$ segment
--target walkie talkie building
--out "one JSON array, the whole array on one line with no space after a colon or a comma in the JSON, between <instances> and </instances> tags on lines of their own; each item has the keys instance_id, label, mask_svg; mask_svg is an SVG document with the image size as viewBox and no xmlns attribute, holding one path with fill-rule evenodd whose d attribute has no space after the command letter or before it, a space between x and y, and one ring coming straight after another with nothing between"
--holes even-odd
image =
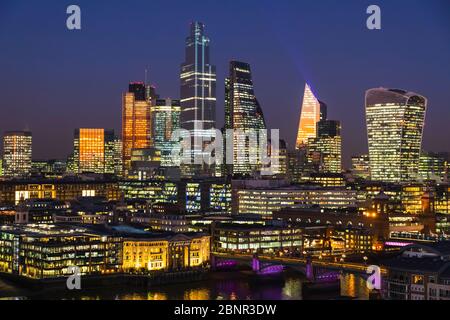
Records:
<instances>
[{"instance_id":1,"label":"walkie talkie building","mask_svg":"<svg viewBox=\"0 0 450 320\"><path fill-rule=\"evenodd\" d=\"M402 90L381 88L371 89L366 92L365 103L370 165L371 180L390 182L407 182L417 179L424 123L427 106L427 99L424 97L415 93Z\"/></svg>"}]
</instances>

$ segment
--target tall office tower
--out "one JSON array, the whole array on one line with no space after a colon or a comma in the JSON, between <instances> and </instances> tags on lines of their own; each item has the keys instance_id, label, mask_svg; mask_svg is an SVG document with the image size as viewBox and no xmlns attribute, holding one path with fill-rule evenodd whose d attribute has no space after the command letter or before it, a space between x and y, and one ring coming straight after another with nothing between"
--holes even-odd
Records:
<instances>
[{"instance_id":1,"label":"tall office tower","mask_svg":"<svg viewBox=\"0 0 450 320\"><path fill-rule=\"evenodd\" d=\"M429 180L433 180L439 183L444 183L448 181L448 171L449 167L448 162L448 153L442 153L424 152L423 150L420 156L419 167L419 179L424 181Z\"/></svg>"},{"instance_id":2,"label":"tall office tower","mask_svg":"<svg viewBox=\"0 0 450 320\"><path fill-rule=\"evenodd\" d=\"M184 164L182 167L183 174L189 176L201 173L202 174L211 175L214 171L214 166L206 165L202 158L207 156L205 149L215 137L215 131L216 83L216 67L210 64L210 54L209 50L210 42L209 38L205 36L204 30L205 26L199 22L193 22L191 25L190 35L186 38L185 57L185 61L181 66L180 78L181 82L180 94L181 100L181 128L188 130L192 139L191 144L191 165Z\"/></svg>"},{"instance_id":3,"label":"tall office tower","mask_svg":"<svg viewBox=\"0 0 450 320\"><path fill-rule=\"evenodd\" d=\"M308 158L309 162L317 165L319 172L336 173L342 173L342 168L341 151L342 147L341 134L341 126L339 121L331 120L320 120L317 124L317 138L308 138Z\"/></svg>"},{"instance_id":4,"label":"tall office tower","mask_svg":"<svg viewBox=\"0 0 450 320\"><path fill-rule=\"evenodd\" d=\"M257 144L252 144L249 135L253 133L258 134L260 129L266 129L264 117L260 106L255 96L254 91L250 65L247 63L235 61L230 61L229 77L225 82L225 129L231 129L235 130L233 137L233 155L232 174L248 175L257 172L261 167L261 160L259 156L259 147L261 139L266 139L267 137L259 137ZM256 155L256 161L252 160Z\"/></svg>"},{"instance_id":5,"label":"tall office tower","mask_svg":"<svg viewBox=\"0 0 450 320\"><path fill-rule=\"evenodd\" d=\"M122 156L123 150L122 145L122 141L120 138L116 137L114 138L113 147L113 158L114 174L118 177L122 177L123 175L123 165Z\"/></svg>"},{"instance_id":6,"label":"tall office tower","mask_svg":"<svg viewBox=\"0 0 450 320\"><path fill-rule=\"evenodd\" d=\"M180 128L180 115L181 111L180 100L166 99L157 99L154 106L152 108L152 125L153 131L152 135L155 148L160 151L161 161L161 167L171 167L180 165L180 159L172 156L172 151L178 148L180 142L171 140L173 133Z\"/></svg>"},{"instance_id":7,"label":"tall office tower","mask_svg":"<svg viewBox=\"0 0 450 320\"><path fill-rule=\"evenodd\" d=\"M278 152L275 154L271 154L271 145L272 141L270 139L268 142L268 149L267 153L271 158L271 163L262 166L261 171L261 175L272 176L278 178L283 179L287 177L288 163L288 153L287 146L285 141L280 139L278 146Z\"/></svg>"},{"instance_id":8,"label":"tall office tower","mask_svg":"<svg viewBox=\"0 0 450 320\"><path fill-rule=\"evenodd\" d=\"M130 170L131 166L131 153L132 149L144 149L152 146L151 135L151 102L147 99L145 83L139 82L134 82L129 85L129 91L123 95L122 116L122 150L124 171Z\"/></svg>"},{"instance_id":9,"label":"tall office tower","mask_svg":"<svg viewBox=\"0 0 450 320\"><path fill-rule=\"evenodd\" d=\"M32 136L31 132L25 131L11 131L9 132L5 132L3 140L3 158L4 176L11 178L20 178L29 176L31 172L32 162Z\"/></svg>"},{"instance_id":10,"label":"tall office tower","mask_svg":"<svg viewBox=\"0 0 450 320\"><path fill-rule=\"evenodd\" d=\"M317 123L321 120L325 120L327 117L327 108L326 104L318 100L311 90L310 86L306 82L304 93L300 119L298 131L296 144L296 148L299 149L303 146L308 145L308 138L315 138L317 135Z\"/></svg>"},{"instance_id":11,"label":"tall office tower","mask_svg":"<svg viewBox=\"0 0 450 320\"><path fill-rule=\"evenodd\" d=\"M362 179L369 180L370 178L370 168L369 155L365 154L362 155L352 156L351 161L352 166L351 171L354 177L360 178Z\"/></svg>"},{"instance_id":12,"label":"tall office tower","mask_svg":"<svg viewBox=\"0 0 450 320\"><path fill-rule=\"evenodd\" d=\"M75 173L114 173L114 164L113 160L114 152L114 133L112 130L96 129L81 128L74 131L74 169Z\"/></svg>"},{"instance_id":13,"label":"tall office tower","mask_svg":"<svg viewBox=\"0 0 450 320\"><path fill-rule=\"evenodd\" d=\"M427 105L427 99L415 93L396 89L377 88L368 90L365 97L365 103L366 117L371 175L371 179L376 181L395 182L405 182L412 181L418 178L418 171L421 149L423 128Z\"/></svg>"},{"instance_id":14,"label":"tall office tower","mask_svg":"<svg viewBox=\"0 0 450 320\"><path fill-rule=\"evenodd\" d=\"M310 172L307 156L306 148L300 148L302 149L289 150L287 153L287 179L293 183L298 183L302 182L302 177Z\"/></svg>"}]
</instances>

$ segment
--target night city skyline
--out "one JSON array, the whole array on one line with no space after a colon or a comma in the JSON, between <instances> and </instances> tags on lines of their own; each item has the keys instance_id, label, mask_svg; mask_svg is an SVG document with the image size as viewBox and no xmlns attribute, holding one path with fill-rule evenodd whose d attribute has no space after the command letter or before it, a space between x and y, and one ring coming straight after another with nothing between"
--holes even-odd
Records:
<instances>
[{"instance_id":1,"label":"night city skyline","mask_svg":"<svg viewBox=\"0 0 450 320\"><path fill-rule=\"evenodd\" d=\"M0 0L0 227L0 300L148 300L153 314L160 311L171 319L252 316L289 319L293 315L323 315L323 309L338 314L357 314L357 301L409 300L413 303L420 300L450 301L450 7L449 0L297 0L197 1L177 0L75 0ZM350 308L313 306L312 314L303 309L311 301L353 301ZM404 314L411 306L398 308L405 319L413 319ZM99 311L115 311L109 306Z\"/></svg>"},{"instance_id":2,"label":"night city skyline","mask_svg":"<svg viewBox=\"0 0 450 320\"><path fill-rule=\"evenodd\" d=\"M162 98L180 99L179 69L184 57L184 43L189 23L195 20L204 22L211 42L211 61L217 68L217 128L222 127L224 111L224 83L230 60L237 59L251 64L255 91L264 113L268 128L281 128L281 138L286 139L290 148L294 147L305 80L316 95L329 106L330 117L342 121L343 165L348 168L351 155L367 153L367 138L364 114L364 95L366 90L378 87L397 88L416 92L428 98L428 108L424 131L423 149L427 151L450 151L448 120L450 116L448 84L450 45L449 1L379 1L383 11L382 30L370 31L365 28L365 9L370 3L366 1L350 1L338 4L331 1L291 3L287 2L253 1L209 4L178 2L172 3L136 1L134 7L117 2L113 7L98 2L78 1L83 8L83 30L70 33L65 27L65 7L70 3L49 1L38 6L29 1L3 1L0 5L0 40L4 47L0 54L0 86L3 92L2 109L9 111L0 118L1 131L29 129L33 134L33 159L65 159L73 149L73 130L80 127L114 129L117 135L121 127L121 96L127 89L128 81L144 81L144 70L149 69L148 78ZM176 14L169 14L172 5L177 7ZM169 13L152 15L152 10Z\"/></svg>"}]
</instances>

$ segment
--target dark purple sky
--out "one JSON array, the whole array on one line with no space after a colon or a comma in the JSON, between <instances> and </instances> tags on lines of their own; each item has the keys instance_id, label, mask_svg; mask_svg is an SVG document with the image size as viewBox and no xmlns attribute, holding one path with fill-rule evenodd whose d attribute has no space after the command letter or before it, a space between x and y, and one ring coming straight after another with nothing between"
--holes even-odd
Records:
<instances>
[{"instance_id":1,"label":"dark purple sky","mask_svg":"<svg viewBox=\"0 0 450 320\"><path fill-rule=\"evenodd\" d=\"M319 96L329 107L329 118L341 120L343 125L344 157L347 163L351 154L365 152L367 148L364 114L364 93L366 89L380 86L401 88L414 91L429 98L424 141L424 149L434 151L450 151L450 0L417 0L375 1L353 0L340 1L310 0L235 0L219 1L129 0L125 1L73 0L0 0L0 131L30 129L34 135L34 158L62 158L71 152L74 127L98 127L113 128L120 132L121 95L130 80L143 80L145 67L150 68L150 78L163 97L179 97L179 66L184 57L184 40L187 35L190 21L199 20L207 24L207 33L211 39L212 59L218 70L218 123L222 125L224 80L230 58L249 62L253 70L255 89L270 127L281 129L282 136L292 145L296 135L304 82L308 81ZM82 31L66 30L66 7L71 4L79 4L82 10ZM380 5L382 12L382 31L369 31L366 27L366 8L371 4Z\"/></svg>"}]
</instances>

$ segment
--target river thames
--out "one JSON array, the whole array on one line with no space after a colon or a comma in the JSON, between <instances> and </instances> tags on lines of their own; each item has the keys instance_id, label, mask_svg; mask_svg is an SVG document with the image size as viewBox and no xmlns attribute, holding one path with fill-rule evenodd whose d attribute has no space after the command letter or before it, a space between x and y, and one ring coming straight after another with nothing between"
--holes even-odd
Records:
<instances>
[{"instance_id":1,"label":"river thames","mask_svg":"<svg viewBox=\"0 0 450 320\"><path fill-rule=\"evenodd\" d=\"M35 292L21 289L15 286L0 280L0 298L9 299L54 300L68 299L73 300L302 300L302 284L305 280L303 276L298 274L285 274L282 280L268 283L263 282L253 283L231 273L201 281L158 286L147 289L137 289L128 287L118 288L87 289L78 291L58 290L60 291L48 290ZM361 276L353 274L341 274L341 293L330 296L316 297L318 299L340 299L344 298L359 299L368 299L369 294L365 279Z\"/></svg>"}]
</instances>

